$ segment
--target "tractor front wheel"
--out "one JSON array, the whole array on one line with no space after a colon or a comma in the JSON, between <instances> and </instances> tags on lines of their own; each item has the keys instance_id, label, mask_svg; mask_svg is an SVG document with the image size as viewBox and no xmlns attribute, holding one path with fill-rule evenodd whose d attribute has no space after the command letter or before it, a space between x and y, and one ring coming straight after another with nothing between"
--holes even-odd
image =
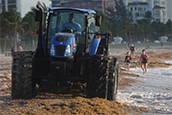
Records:
<instances>
[{"instance_id":1,"label":"tractor front wheel","mask_svg":"<svg viewBox=\"0 0 172 115\"><path fill-rule=\"evenodd\" d=\"M107 69L108 59L109 58L98 55L93 55L90 60L89 67L89 79L87 83L87 88L86 93L87 91L87 97L91 98L96 97L105 98L107 86L106 87L107 81L106 77L107 75Z\"/></svg>"},{"instance_id":2,"label":"tractor front wheel","mask_svg":"<svg viewBox=\"0 0 172 115\"><path fill-rule=\"evenodd\" d=\"M117 92L118 79L118 75L117 60L115 63L115 61L112 57L108 57L97 55L93 55L90 60L89 67L89 79L87 83L87 97L91 98L96 97L103 98L107 98L109 100L114 100L116 96Z\"/></svg>"},{"instance_id":3,"label":"tractor front wheel","mask_svg":"<svg viewBox=\"0 0 172 115\"><path fill-rule=\"evenodd\" d=\"M34 89L35 89L35 84L33 84L32 77L32 58L33 52L29 51L25 51L21 52L15 52L13 56L12 71L12 89L11 96L12 94L12 99L27 99L32 98Z\"/></svg>"}]
</instances>

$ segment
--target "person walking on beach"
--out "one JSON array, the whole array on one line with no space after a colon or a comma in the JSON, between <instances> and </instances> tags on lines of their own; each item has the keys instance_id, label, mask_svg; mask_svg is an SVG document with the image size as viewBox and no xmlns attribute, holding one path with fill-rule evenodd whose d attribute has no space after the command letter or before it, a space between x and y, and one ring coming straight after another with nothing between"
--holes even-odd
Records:
<instances>
[{"instance_id":1,"label":"person walking on beach","mask_svg":"<svg viewBox=\"0 0 172 115\"><path fill-rule=\"evenodd\" d=\"M18 51L23 51L23 49L20 45L18 48Z\"/></svg>"},{"instance_id":2,"label":"person walking on beach","mask_svg":"<svg viewBox=\"0 0 172 115\"><path fill-rule=\"evenodd\" d=\"M133 59L134 57L135 59L135 48L133 44L132 44L130 48L131 54Z\"/></svg>"},{"instance_id":3,"label":"person walking on beach","mask_svg":"<svg viewBox=\"0 0 172 115\"><path fill-rule=\"evenodd\" d=\"M141 64L141 68L143 71L143 73L147 73L148 60L148 56L145 52L145 49L143 49L142 52L140 59Z\"/></svg>"},{"instance_id":4,"label":"person walking on beach","mask_svg":"<svg viewBox=\"0 0 172 115\"><path fill-rule=\"evenodd\" d=\"M127 52L127 56L125 58L124 63L125 61L128 69L128 73L130 69L130 62L132 58L131 59L130 52Z\"/></svg>"},{"instance_id":5,"label":"person walking on beach","mask_svg":"<svg viewBox=\"0 0 172 115\"><path fill-rule=\"evenodd\" d=\"M12 57L15 51L14 50L14 46L12 46L11 51L11 55Z\"/></svg>"}]
</instances>

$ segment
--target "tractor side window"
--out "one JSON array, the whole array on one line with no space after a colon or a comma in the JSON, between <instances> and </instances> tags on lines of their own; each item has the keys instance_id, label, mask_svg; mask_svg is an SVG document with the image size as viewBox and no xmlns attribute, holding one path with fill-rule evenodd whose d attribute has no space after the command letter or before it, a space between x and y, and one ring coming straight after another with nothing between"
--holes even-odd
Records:
<instances>
[{"instance_id":1,"label":"tractor side window","mask_svg":"<svg viewBox=\"0 0 172 115\"><path fill-rule=\"evenodd\" d=\"M94 36L95 27L94 22L92 22L89 27L89 37L92 39Z\"/></svg>"},{"instance_id":2,"label":"tractor side window","mask_svg":"<svg viewBox=\"0 0 172 115\"><path fill-rule=\"evenodd\" d=\"M85 41L86 37L85 30L86 24L85 15L82 14L82 16L80 13L76 13L78 14L75 14L75 18L76 24L77 22L80 26L80 28L78 32L77 30L78 34L74 35L76 36L77 50L78 53L83 53L85 49Z\"/></svg>"},{"instance_id":3,"label":"tractor side window","mask_svg":"<svg viewBox=\"0 0 172 115\"><path fill-rule=\"evenodd\" d=\"M89 21L88 26L89 24L89 33L88 46L88 50L89 50L91 42L94 36L95 28L95 22L94 18L91 18Z\"/></svg>"},{"instance_id":4,"label":"tractor side window","mask_svg":"<svg viewBox=\"0 0 172 115\"><path fill-rule=\"evenodd\" d=\"M50 18L48 32L48 38L52 38L56 32L57 28L57 26L58 18L56 14L55 14L50 17ZM48 44L50 44L52 39L48 39Z\"/></svg>"}]
</instances>

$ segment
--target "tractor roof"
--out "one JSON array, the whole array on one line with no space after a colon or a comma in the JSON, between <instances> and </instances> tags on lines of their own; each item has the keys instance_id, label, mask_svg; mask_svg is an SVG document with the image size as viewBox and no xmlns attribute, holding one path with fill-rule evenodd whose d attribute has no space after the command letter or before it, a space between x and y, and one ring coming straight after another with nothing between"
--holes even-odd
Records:
<instances>
[{"instance_id":1,"label":"tractor roof","mask_svg":"<svg viewBox=\"0 0 172 115\"><path fill-rule=\"evenodd\" d=\"M84 9L74 8L61 7L58 7L54 8L50 8L47 10L54 10L52 11L57 10L70 10L79 11L83 13L94 14L95 14L97 13L93 10Z\"/></svg>"}]
</instances>

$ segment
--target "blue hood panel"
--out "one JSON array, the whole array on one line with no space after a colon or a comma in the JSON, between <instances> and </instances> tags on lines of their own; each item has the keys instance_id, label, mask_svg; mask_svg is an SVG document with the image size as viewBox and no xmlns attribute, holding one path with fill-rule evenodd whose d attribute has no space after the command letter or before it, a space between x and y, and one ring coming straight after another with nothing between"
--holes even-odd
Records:
<instances>
[{"instance_id":1,"label":"blue hood panel","mask_svg":"<svg viewBox=\"0 0 172 115\"><path fill-rule=\"evenodd\" d=\"M53 43L55 50L55 55L52 55L50 54L51 57L62 58L67 58L72 57L70 56L74 53L75 55L76 51L76 48L75 35L70 33L58 33L54 35L51 42L50 49L50 53L51 51L51 47ZM66 50L66 49L69 44L70 46L71 52L69 56L65 56Z\"/></svg>"}]
</instances>

